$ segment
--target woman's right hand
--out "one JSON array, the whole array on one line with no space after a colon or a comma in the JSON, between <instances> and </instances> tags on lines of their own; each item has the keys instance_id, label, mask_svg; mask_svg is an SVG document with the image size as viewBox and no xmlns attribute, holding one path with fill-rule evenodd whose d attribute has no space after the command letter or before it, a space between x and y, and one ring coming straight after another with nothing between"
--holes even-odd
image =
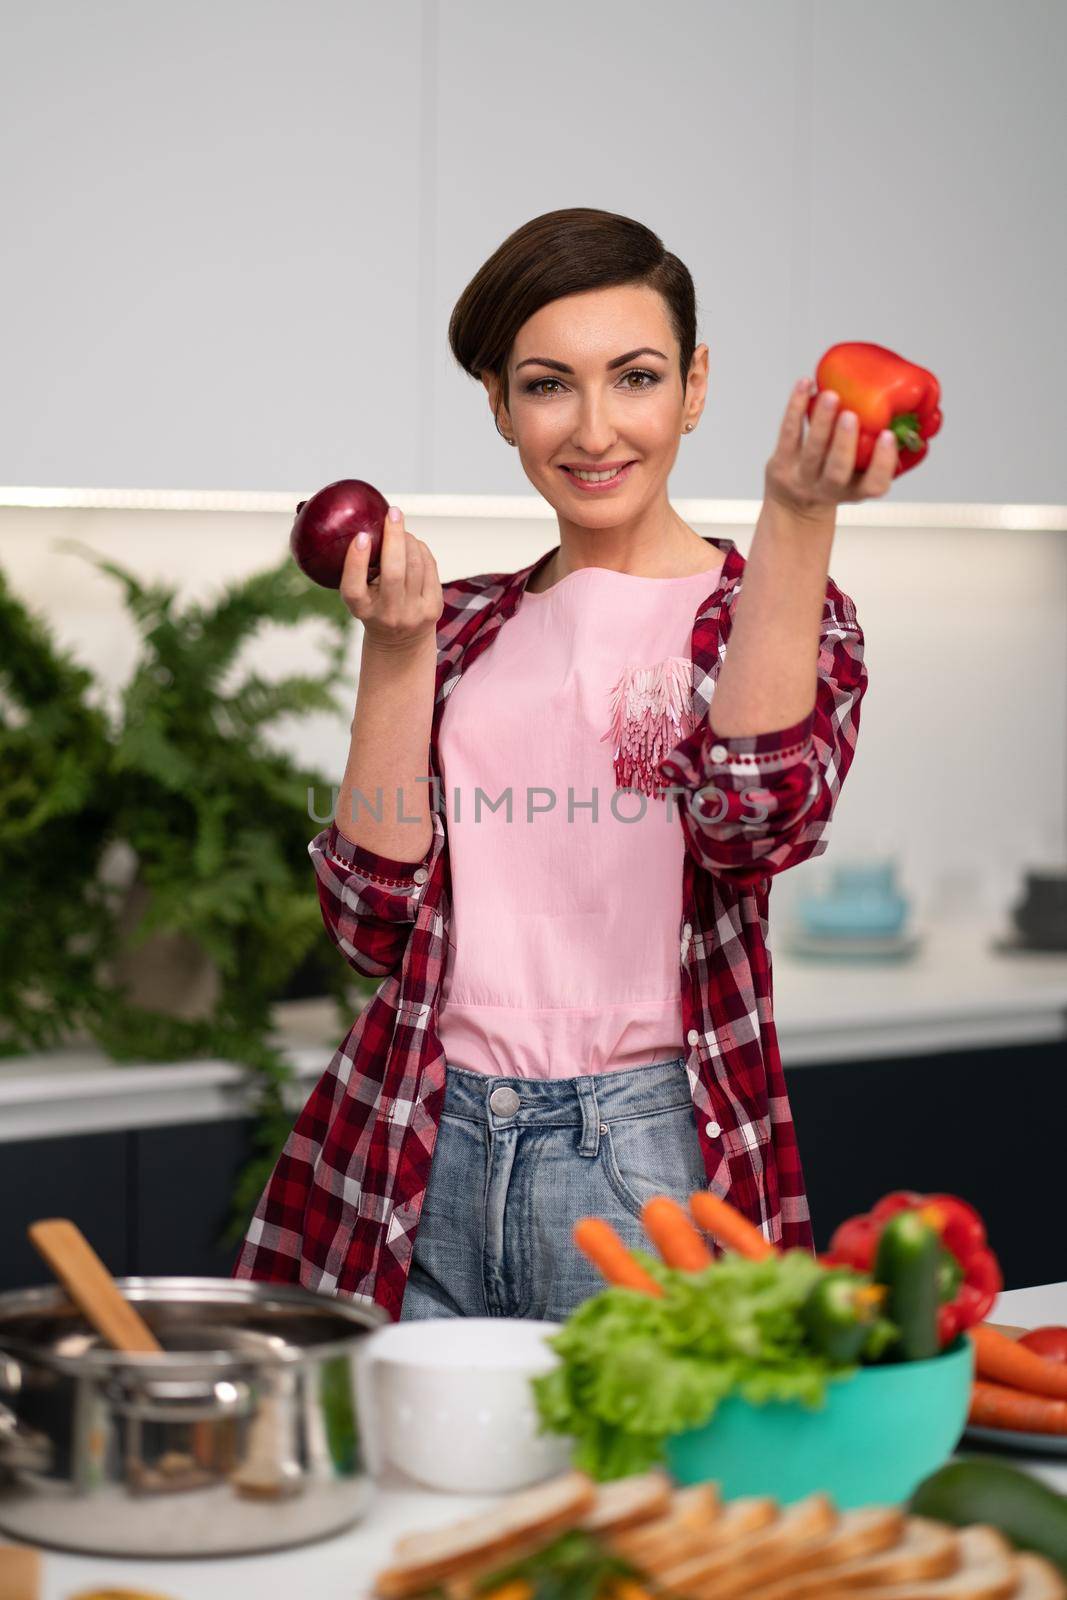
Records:
<instances>
[{"instance_id":1,"label":"woman's right hand","mask_svg":"<svg viewBox=\"0 0 1067 1600\"><path fill-rule=\"evenodd\" d=\"M406 530L402 514L395 522L387 515L384 525L379 576L367 582L371 540L361 549L354 537L347 550L340 588L341 597L351 614L363 623L367 643L377 651L411 651L425 639L436 636L436 624L444 609L443 593L435 560L427 545Z\"/></svg>"}]
</instances>

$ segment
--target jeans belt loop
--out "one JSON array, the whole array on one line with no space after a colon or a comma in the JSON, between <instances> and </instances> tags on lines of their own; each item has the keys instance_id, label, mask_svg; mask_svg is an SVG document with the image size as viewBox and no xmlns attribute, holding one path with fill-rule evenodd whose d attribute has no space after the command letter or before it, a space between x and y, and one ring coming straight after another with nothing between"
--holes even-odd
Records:
<instances>
[{"instance_id":1,"label":"jeans belt loop","mask_svg":"<svg viewBox=\"0 0 1067 1600\"><path fill-rule=\"evenodd\" d=\"M583 1119L582 1132L579 1148L579 1154L590 1157L596 1157L599 1152L600 1128L600 1114L593 1080L590 1075L584 1075L578 1079L576 1086Z\"/></svg>"}]
</instances>

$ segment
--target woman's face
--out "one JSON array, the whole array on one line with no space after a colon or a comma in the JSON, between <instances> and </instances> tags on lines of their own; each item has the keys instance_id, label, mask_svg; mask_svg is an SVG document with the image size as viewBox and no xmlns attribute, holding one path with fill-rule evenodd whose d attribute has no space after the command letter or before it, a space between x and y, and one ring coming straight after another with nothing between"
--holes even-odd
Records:
<instances>
[{"instance_id":1,"label":"woman's face","mask_svg":"<svg viewBox=\"0 0 1067 1600\"><path fill-rule=\"evenodd\" d=\"M653 503L666 499L666 486L685 423L699 417L706 389L707 345L695 350L684 397L679 370L679 346L671 328L667 307L659 293L640 284L584 292L553 301L527 320L515 338L509 365L509 406L499 410L501 429L516 440L525 474L563 519L589 526L614 526L635 521ZM568 468L581 467L598 471L623 466L622 476L600 488L585 489ZM486 381L492 407L495 385Z\"/></svg>"}]
</instances>

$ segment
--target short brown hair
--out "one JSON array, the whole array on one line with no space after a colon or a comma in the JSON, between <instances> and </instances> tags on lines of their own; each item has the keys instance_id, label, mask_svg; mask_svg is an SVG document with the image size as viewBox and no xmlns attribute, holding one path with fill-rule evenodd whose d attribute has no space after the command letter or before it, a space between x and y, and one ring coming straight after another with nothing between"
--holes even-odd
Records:
<instances>
[{"instance_id":1,"label":"short brown hair","mask_svg":"<svg viewBox=\"0 0 1067 1600\"><path fill-rule=\"evenodd\" d=\"M658 235L646 225L625 216L592 208L577 207L543 213L512 232L478 270L457 300L449 322L448 341L456 361L473 378L491 370L500 382L504 406L510 404L507 365L516 335L523 324L543 306L559 298L582 291L625 284L642 284L660 292L666 304L671 324L680 347L680 374L684 393L696 341L697 305L692 277L682 261L666 249Z\"/></svg>"}]
</instances>

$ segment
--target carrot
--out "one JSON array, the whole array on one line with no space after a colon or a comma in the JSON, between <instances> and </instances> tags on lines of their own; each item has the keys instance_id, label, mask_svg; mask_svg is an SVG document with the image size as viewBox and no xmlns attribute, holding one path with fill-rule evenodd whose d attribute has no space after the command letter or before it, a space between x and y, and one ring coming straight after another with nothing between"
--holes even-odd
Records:
<instances>
[{"instance_id":1,"label":"carrot","mask_svg":"<svg viewBox=\"0 0 1067 1600\"><path fill-rule=\"evenodd\" d=\"M751 1260L762 1260L778 1253L776 1246L765 1238L756 1227L735 1208L710 1191L698 1191L690 1196L690 1209L697 1224L724 1246Z\"/></svg>"},{"instance_id":2,"label":"carrot","mask_svg":"<svg viewBox=\"0 0 1067 1600\"><path fill-rule=\"evenodd\" d=\"M572 1235L576 1245L611 1285L634 1289L660 1298L664 1291L631 1254L620 1237L606 1220L596 1217L584 1217L575 1222Z\"/></svg>"},{"instance_id":3,"label":"carrot","mask_svg":"<svg viewBox=\"0 0 1067 1600\"><path fill-rule=\"evenodd\" d=\"M1038 1433L1067 1434L1067 1400L1029 1393L998 1383L976 1380L973 1386L968 1421L976 1425Z\"/></svg>"},{"instance_id":4,"label":"carrot","mask_svg":"<svg viewBox=\"0 0 1067 1600\"><path fill-rule=\"evenodd\" d=\"M986 1323L981 1323L968 1330L975 1346L976 1370L979 1377L1008 1385L1016 1389L1067 1400L1067 1365L1038 1355Z\"/></svg>"},{"instance_id":5,"label":"carrot","mask_svg":"<svg viewBox=\"0 0 1067 1600\"><path fill-rule=\"evenodd\" d=\"M693 1272L699 1271L715 1262L713 1255L681 1206L668 1195L657 1195L647 1201L642 1210L641 1219L646 1231L667 1266Z\"/></svg>"}]
</instances>

